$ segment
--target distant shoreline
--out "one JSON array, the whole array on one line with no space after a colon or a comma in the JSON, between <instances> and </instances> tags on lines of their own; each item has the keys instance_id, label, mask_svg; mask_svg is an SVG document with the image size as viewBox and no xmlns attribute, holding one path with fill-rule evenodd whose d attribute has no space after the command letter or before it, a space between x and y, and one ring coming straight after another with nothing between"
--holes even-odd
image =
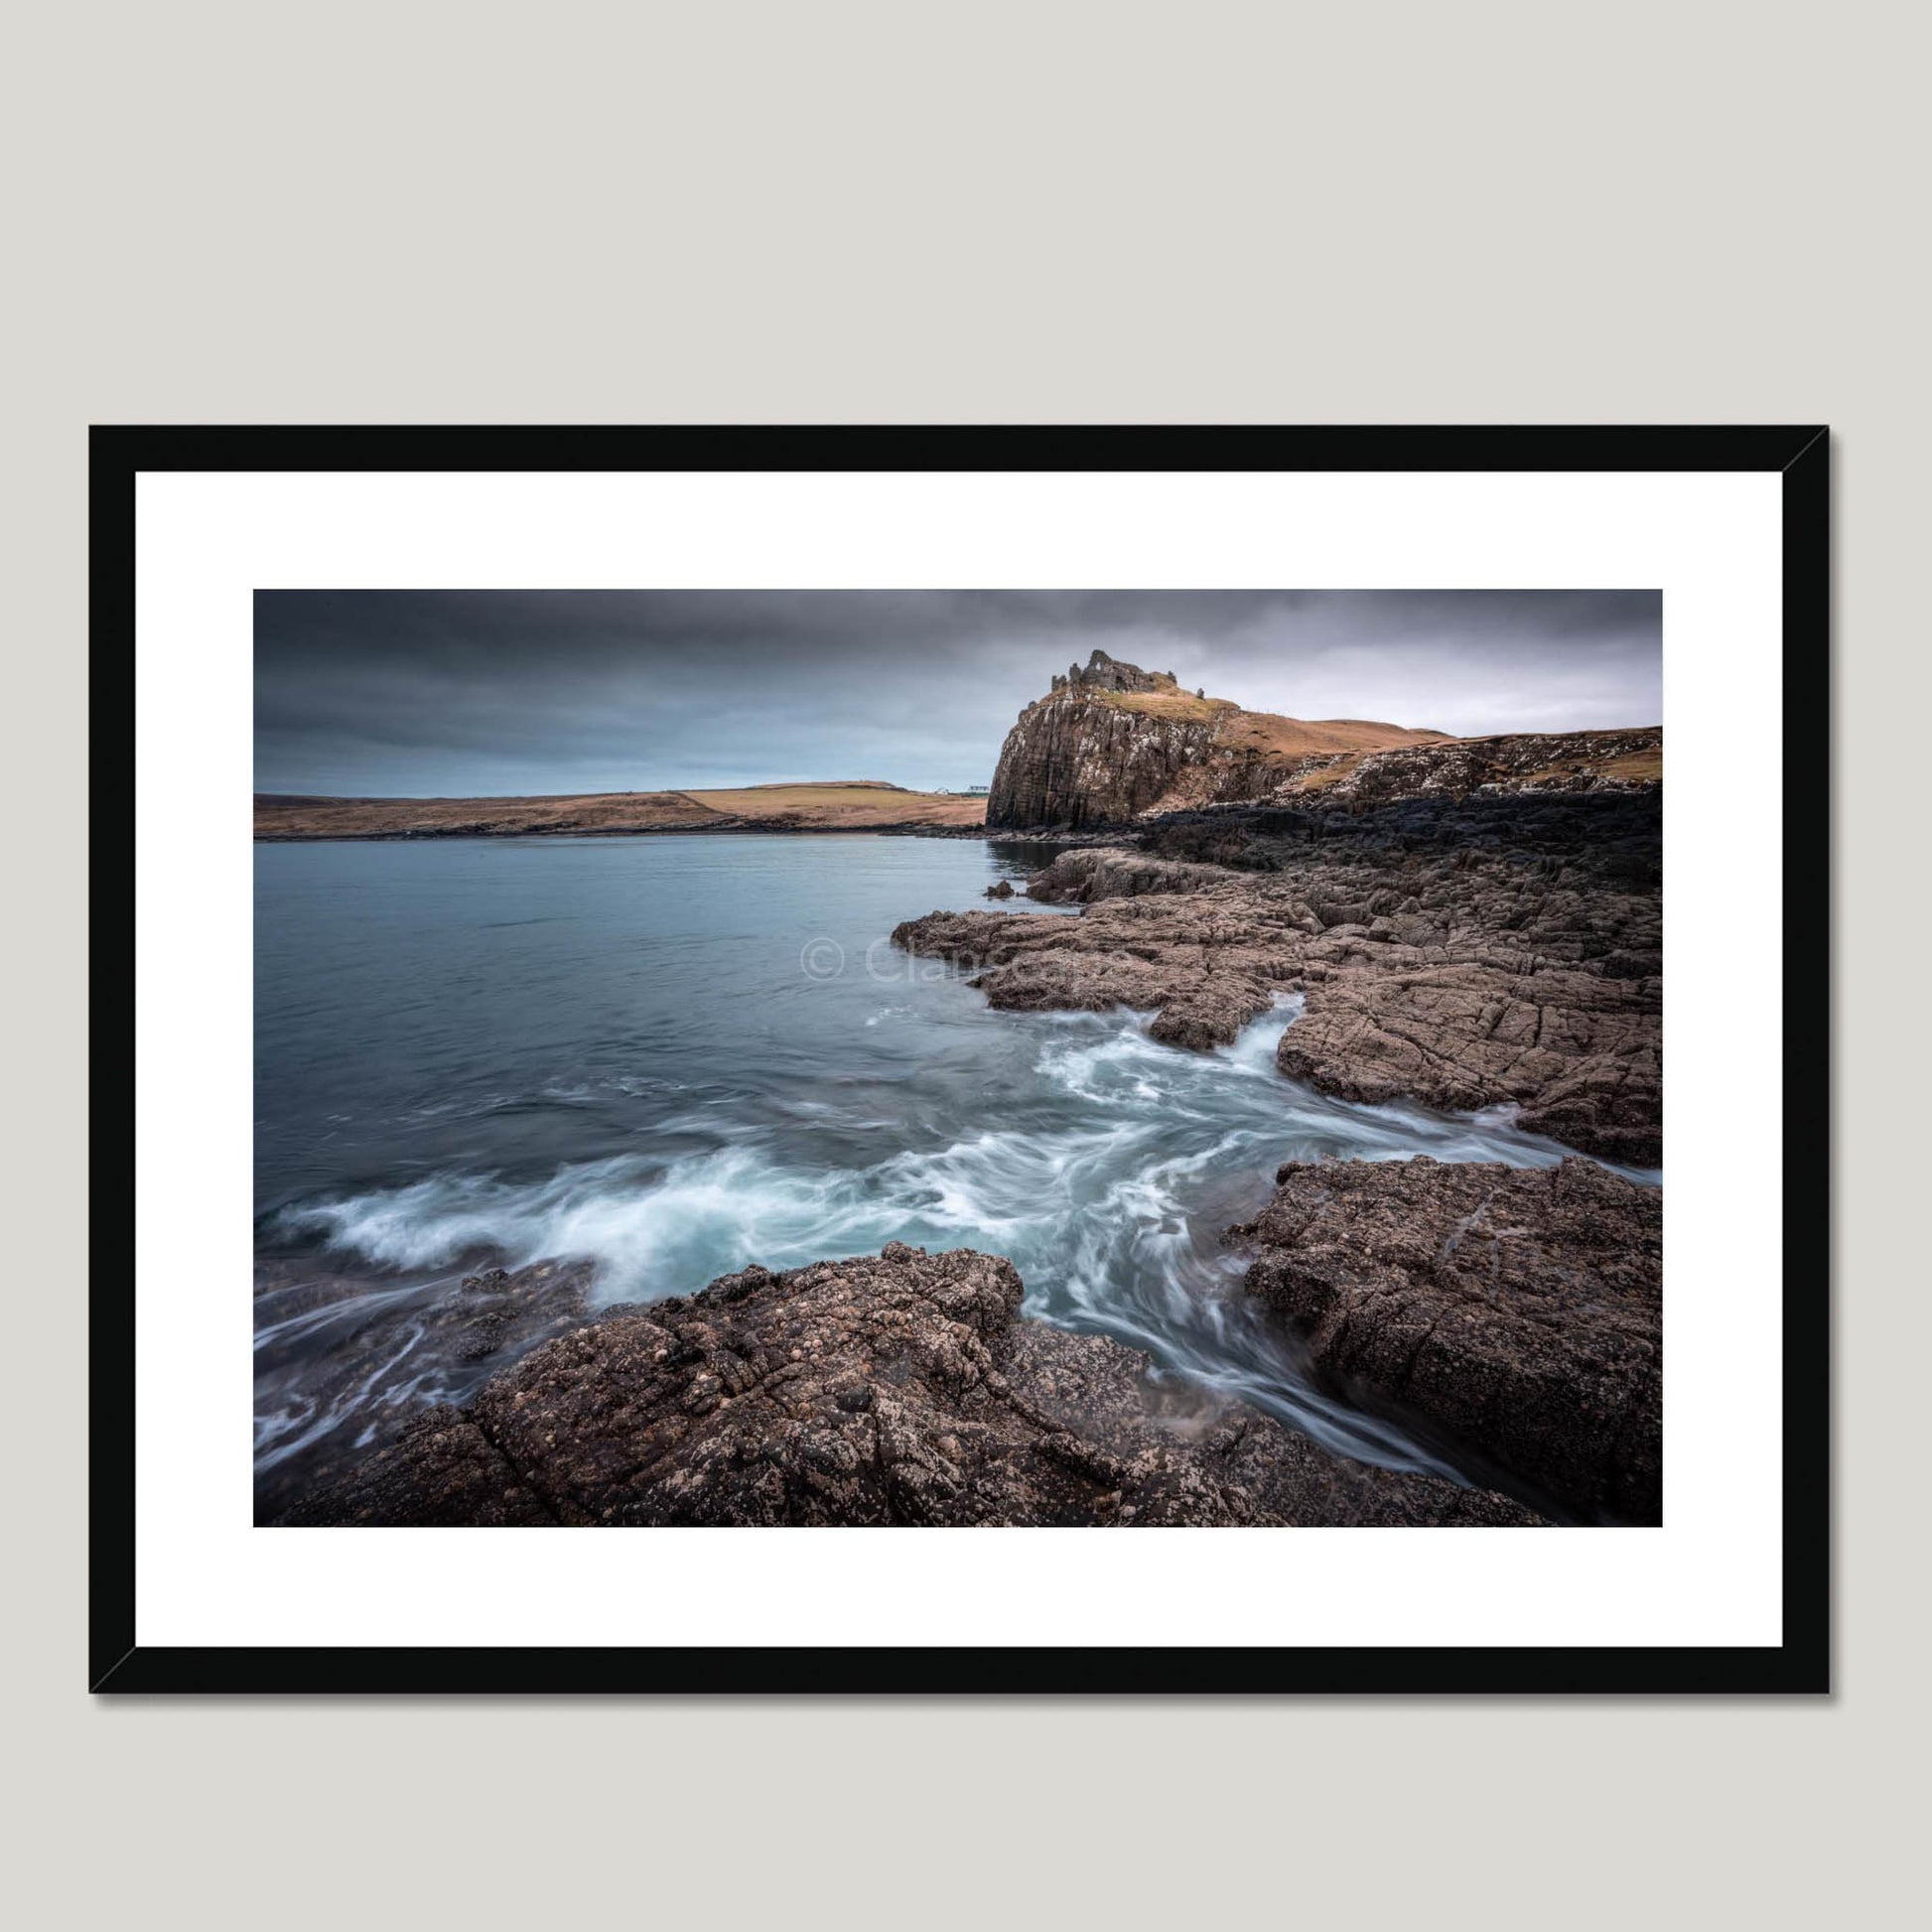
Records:
<instances>
[{"instance_id":1,"label":"distant shoreline","mask_svg":"<svg viewBox=\"0 0 1932 1932\"><path fill-rule=\"evenodd\" d=\"M785 782L729 788L566 794L406 798L316 796L256 792L253 803L254 837L260 842L553 836L633 836L665 833L976 830L986 819L985 794L918 792L878 780Z\"/></svg>"},{"instance_id":2,"label":"distant shoreline","mask_svg":"<svg viewBox=\"0 0 1932 1932\"><path fill-rule=\"evenodd\" d=\"M424 843L539 839L759 835L772 836L900 836L965 839L1035 838L1036 834L988 829L983 822L949 825L915 821L855 825L737 821L727 823L650 826L554 827L423 829L386 831L307 831L255 832L254 844L360 843Z\"/></svg>"}]
</instances>

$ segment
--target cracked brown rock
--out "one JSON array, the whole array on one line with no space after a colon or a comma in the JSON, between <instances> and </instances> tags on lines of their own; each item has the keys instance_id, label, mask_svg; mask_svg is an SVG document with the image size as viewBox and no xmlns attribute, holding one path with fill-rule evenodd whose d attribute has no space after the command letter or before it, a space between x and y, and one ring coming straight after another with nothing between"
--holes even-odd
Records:
<instances>
[{"instance_id":1,"label":"cracked brown rock","mask_svg":"<svg viewBox=\"0 0 1932 1932\"><path fill-rule=\"evenodd\" d=\"M1349 821L1333 836L1305 833L1253 842L1268 872L1162 859L1124 847L1064 851L1029 888L1034 897L1083 904L1078 917L1047 919L990 912L936 912L897 927L897 945L961 965L996 1009L1154 1010L1153 1036L1183 1047L1223 1045L1287 992L1304 995L1303 1011L1279 1043L1281 1070L1338 1098L1374 1103L1406 1098L1451 1113L1516 1105L1522 1126L1616 1163L1647 1169L1661 1165L1661 899L1655 860L1659 814L1655 790L1643 798L1496 801L1483 811Z\"/></svg>"},{"instance_id":2,"label":"cracked brown rock","mask_svg":"<svg viewBox=\"0 0 1932 1932\"><path fill-rule=\"evenodd\" d=\"M365 1426L383 1440L394 1426L388 1411L364 1404L372 1366L406 1360L434 1386L465 1399L498 1366L585 1320L594 1269L587 1261L552 1259L511 1271L495 1268L468 1276L457 1285L431 1284L417 1290L373 1288L365 1281L322 1275L281 1285L269 1263L257 1288L257 1401L267 1408L298 1399L318 1421L338 1412L354 1414L357 1427L323 1429L306 1446L256 1473L257 1520L270 1521L295 1498L356 1465L360 1454L353 1442ZM273 1332L277 1324L308 1310L322 1311L334 1307L345 1316L338 1324L296 1324L300 1333L286 1343ZM455 1438L448 1446L452 1481L476 1460ZM299 1364L299 1395L277 1394L283 1362Z\"/></svg>"},{"instance_id":3,"label":"cracked brown rock","mask_svg":"<svg viewBox=\"0 0 1932 1932\"><path fill-rule=\"evenodd\" d=\"M777 1276L754 1267L696 1295L610 1317L553 1341L485 1385L467 1410L434 1409L351 1473L290 1511L290 1524L840 1525L1522 1524L1540 1520L1505 1496L1337 1458L1256 1411L1148 1383L1146 1357L1101 1336L1068 1334L1020 1317L1022 1282L1008 1261L966 1250L933 1255L894 1242L880 1256L821 1263Z\"/></svg>"},{"instance_id":4,"label":"cracked brown rock","mask_svg":"<svg viewBox=\"0 0 1932 1932\"><path fill-rule=\"evenodd\" d=\"M1258 1218L1230 1233L1257 1249L1245 1286L1282 1312L1307 1342L1317 1369L1341 1386L1370 1390L1584 1514L1642 1524L1661 1521L1661 1195L1575 1157L1550 1170L1437 1162L1421 1156L1408 1162L1291 1163L1279 1172L1277 1193Z\"/></svg>"}]
</instances>

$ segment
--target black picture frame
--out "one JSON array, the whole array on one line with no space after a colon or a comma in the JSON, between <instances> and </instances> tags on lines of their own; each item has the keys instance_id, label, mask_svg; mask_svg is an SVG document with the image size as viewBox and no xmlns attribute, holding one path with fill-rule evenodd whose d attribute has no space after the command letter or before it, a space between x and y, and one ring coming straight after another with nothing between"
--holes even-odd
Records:
<instances>
[{"instance_id":1,"label":"black picture frame","mask_svg":"<svg viewBox=\"0 0 1932 1932\"><path fill-rule=\"evenodd\" d=\"M102 1693L1006 1693L1149 1694L1827 1693L1831 1687L1829 1038L1816 1020L1821 963L1815 932L1786 927L1785 979L1810 991L1784 1013L1782 1643L1778 1647L1061 1649L165 1647L136 1645L134 1145L134 822L135 484L140 472L1117 471L1775 472L1782 491L1785 893L1815 902L1830 890L1824 759L1830 709L1830 436L1825 425L1724 427L94 427L90 433L91 923L90 1689Z\"/></svg>"}]
</instances>

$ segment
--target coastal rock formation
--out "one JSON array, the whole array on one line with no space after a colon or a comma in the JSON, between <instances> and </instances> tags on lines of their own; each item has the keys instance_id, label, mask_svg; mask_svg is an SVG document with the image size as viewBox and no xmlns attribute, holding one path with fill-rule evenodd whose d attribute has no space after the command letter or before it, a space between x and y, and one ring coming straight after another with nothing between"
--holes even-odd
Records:
<instances>
[{"instance_id":1,"label":"coastal rock formation","mask_svg":"<svg viewBox=\"0 0 1932 1932\"><path fill-rule=\"evenodd\" d=\"M990 829L1054 826L1072 829L1123 822L1147 811L1266 796L1311 755L1337 756L1438 741L1442 735L1364 721L1306 722L1253 711L1180 688L1172 673L1148 672L1096 650L1085 667L1075 666L1022 714L1005 741L990 790L985 821Z\"/></svg>"},{"instance_id":2,"label":"coastal rock formation","mask_svg":"<svg viewBox=\"0 0 1932 1932\"><path fill-rule=\"evenodd\" d=\"M1357 809L1441 793L1460 799L1479 792L1635 792L1662 783L1662 731L1659 727L1611 731L1502 735L1361 753L1319 754L1300 761L1274 795L1283 802Z\"/></svg>"},{"instance_id":3,"label":"coastal rock formation","mask_svg":"<svg viewBox=\"0 0 1932 1932\"><path fill-rule=\"evenodd\" d=\"M1639 1524L1661 1521L1661 1195L1574 1157L1553 1170L1442 1164L1423 1156L1407 1162L1289 1164L1279 1171L1277 1194L1254 1221L1229 1232L1258 1250L1245 1286L1282 1312L1309 1344L1315 1366L1339 1386L1364 1388L1418 1416L1581 1512Z\"/></svg>"},{"instance_id":4,"label":"coastal rock formation","mask_svg":"<svg viewBox=\"0 0 1932 1932\"><path fill-rule=\"evenodd\" d=\"M1175 893L1205 890L1225 882L1226 872L1218 867L1170 860L1116 848L1089 847L1064 850L1027 884L1027 896L1039 902L1085 904L1101 899L1130 897L1152 893Z\"/></svg>"},{"instance_id":5,"label":"coastal rock formation","mask_svg":"<svg viewBox=\"0 0 1932 1932\"><path fill-rule=\"evenodd\" d=\"M1087 664L1052 679L1049 694L1027 707L1005 741L986 807L988 828L1057 828L1078 831L1217 804L1264 801L1357 810L1408 798L1518 792L1632 792L1662 781L1662 728L1450 739L1441 733L1357 720L1305 721L1257 712L1180 687L1172 673L1150 672L1095 651Z\"/></svg>"},{"instance_id":6,"label":"coastal rock formation","mask_svg":"<svg viewBox=\"0 0 1932 1932\"><path fill-rule=\"evenodd\" d=\"M1408 1097L1447 1112L1472 1112L1499 1104L1516 1105L1518 1126L1635 1168L1662 1164L1659 982L1523 962L1508 949L1392 948L1386 960L1367 951L1378 939L1351 936L1318 945L1303 967L1308 994L1303 1018L1283 1036L1276 1059L1283 1072L1341 1098L1374 1104Z\"/></svg>"},{"instance_id":7,"label":"coastal rock formation","mask_svg":"<svg viewBox=\"0 0 1932 1932\"><path fill-rule=\"evenodd\" d=\"M1046 920L994 912L935 912L896 928L897 945L963 966L996 1009L1155 1010L1154 1037L1193 1048L1224 1044L1284 995L1302 995L1303 1009L1278 1049L1282 1071L1339 1097L1376 1103L1405 1097L1451 1112L1516 1105L1522 1127L1634 1168L1661 1164L1661 813L1656 788L1638 795L1421 800L1363 815L1261 814L1254 844L1265 871L1165 860L1124 848L1065 851L1029 887L1032 896L1083 904L1079 917Z\"/></svg>"},{"instance_id":8,"label":"coastal rock formation","mask_svg":"<svg viewBox=\"0 0 1932 1932\"><path fill-rule=\"evenodd\" d=\"M494 1368L586 1320L593 1268L587 1261L548 1260L512 1271L492 1268L451 1284L370 1291L369 1283L314 1275L307 1267L294 1283L279 1283L272 1263L256 1290L257 1413L284 1410L296 1418L308 1440L257 1473L256 1504L261 1520L272 1518L287 1502L356 1463L366 1413L362 1408L372 1364L407 1360L430 1386L467 1397ZM474 1458L458 1454L449 1475L475 1474ZM357 1421L347 1428L317 1428L330 1418L353 1413ZM285 1386L284 1371L298 1378Z\"/></svg>"},{"instance_id":9,"label":"coastal rock formation","mask_svg":"<svg viewBox=\"0 0 1932 1932\"><path fill-rule=\"evenodd\" d=\"M881 1253L774 1274L753 1267L694 1296L616 1312L551 1342L483 1386L467 1409L443 1405L418 1418L394 1444L289 1511L295 1525L1076 1525L1528 1524L1540 1519L1502 1495L1341 1459L1255 1411L1150 1385L1146 1357L1101 1336L1069 1334L1021 1317L1022 1282L1008 1261L967 1250L934 1255L894 1242Z\"/></svg>"}]
</instances>

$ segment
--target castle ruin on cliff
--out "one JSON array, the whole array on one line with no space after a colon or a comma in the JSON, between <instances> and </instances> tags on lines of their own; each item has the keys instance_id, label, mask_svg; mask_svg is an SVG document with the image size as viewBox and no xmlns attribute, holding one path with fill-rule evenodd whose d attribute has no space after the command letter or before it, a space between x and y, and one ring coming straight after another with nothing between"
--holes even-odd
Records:
<instances>
[{"instance_id":1,"label":"castle ruin on cliff","mask_svg":"<svg viewBox=\"0 0 1932 1932\"><path fill-rule=\"evenodd\" d=\"M1064 677L1056 675L1051 679L1051 691L1088 690L1128 693L1176 690L1177 683L1173 673L1147 672L1134 665L1113 659L1104 650L1094 648L1085 668L1074 663Z\"/></svg>"}]
</instances>

